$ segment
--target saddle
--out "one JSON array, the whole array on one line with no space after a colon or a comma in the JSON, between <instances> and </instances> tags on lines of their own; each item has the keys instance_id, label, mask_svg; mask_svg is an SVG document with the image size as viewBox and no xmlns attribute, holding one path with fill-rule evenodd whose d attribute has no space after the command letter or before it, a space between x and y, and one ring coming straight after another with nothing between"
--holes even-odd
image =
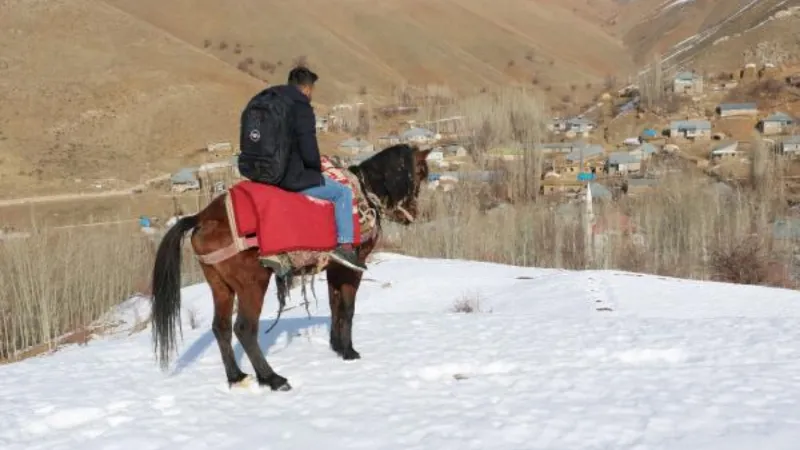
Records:
<instances>
[{"instance_id":1,"label":"saddle","mask_svg":"<svg viewBox=\"0 0 800 450\"><path fill-rule=\"evenodd\" d=\"M312 275L319 273L327 265L329 252L337 246L333 204L328 201L318 199L299 193L286 191L277 187L247 180L243 180L232 186L225 198L228 219L237 250L242 251L252 248L258 248L260 261L263 266L271 268L279 278L297 274ZM377 212L371 205L356 176L346 168L340 160L322 157L322 173L346 186L353 191L353 216L356 246L373 238L377 233Z\"/></svg>"}]
</instances>

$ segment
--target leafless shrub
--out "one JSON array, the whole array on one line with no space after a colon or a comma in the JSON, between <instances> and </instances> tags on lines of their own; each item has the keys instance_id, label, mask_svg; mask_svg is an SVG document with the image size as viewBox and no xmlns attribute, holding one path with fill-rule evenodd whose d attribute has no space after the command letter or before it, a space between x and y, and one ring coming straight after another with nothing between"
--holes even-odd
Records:
<instances>
[{"instance_id":1,"label":"leafless shrub","mask_svg":"<svg viewBox=\"0 0 800 450\"><path fill-rule=\"evenodd\" d=\"M228 46L227 42L223 41L221 41L218 45L218 49L221 50L225 50L229 47Z\"/></svg>"},{"instance_id":2,"label":"leafless shrub","mask_svg":"<svg viewBox=\"0 0 800 450\"><path fill-rule=\"evenodd\" d=\"M452 305L451 312L458 313L469 313L484 312L481 308L481 297L480 293L476 291L464 295L457 299Z\"/></svg>"},{"instance_id":3,"label":"leafless shrub","mask_svg":"<svg viewBox=\"0 0 800 450\"><path fill-rule=\"evenodd\" d=\"M212 43L213 42L209 39L205 39L203 43L203 47L206 48L207 48L211 47Z\"/></svg>"},{"instance_id":4,"label":"leafless shrub","mask_svg":"<svg viewBox=\"0 0 800 450\"><path fill-rule=\"evenodd\" d=\"M262 71L268 72L270 74L274 74L276 70L276 65L268 61L261 61L259 65Z\"/></svg>"},{"instance_id":5,"label":"leafless shrub","mask_svg":"<svg viewBox=\"0 0 800 450\"><path fill-rule=\"evenodd\" d=\"M767 274L766 260L761 240L757 237L748 237L729 246L713 250L711 256L711 264L713 269L712 280L741 284L761 284L766 280Z\"/></svg>"},{"instance_id":6,"label":"leafless shrub","mask_svg":"<svg viewBox=\"0 0 800 450\"><path fill-rule=\"evenodd\" d=\"M309 67L309 63L308 58L306 55L299 55L293 59L292 64L295 67Z\"/></svg>"},{"instance_id":7,"label":"leafless shrub","mask_svg":"<svg viewBox=\"0 0 800 450\"><path fill-rule=\"evenodd\" d=\"M535 58L535 52L532 50L528 50L525 55L525 59L529 61L530 62L534 62Z\"/></svg>"}]
</instances>

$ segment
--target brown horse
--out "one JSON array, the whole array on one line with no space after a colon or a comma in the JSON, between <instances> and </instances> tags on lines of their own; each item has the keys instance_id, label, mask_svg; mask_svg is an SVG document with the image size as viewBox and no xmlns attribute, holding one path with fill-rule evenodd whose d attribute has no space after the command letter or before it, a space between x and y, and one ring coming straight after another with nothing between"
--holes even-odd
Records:
<instances>
[{"instance_id":1,"label":"brown horse","mask_svg":"<svg viewBox=\"0 0 800 450\"><path fill-rule=\"evenodd\" d=\"M168 230L158 248L153 271L152 327L154 350L163 371L169 366L170 353L176 350L176 331L180 332L180 297L181 251L184 234L192 229L191 243L213 296L215 310L212 329L218 345L229 385L234 386L250 380L249 376L241 371L235 360L232 345L232 333L236 334L255 371L258 384L282 391L292 389L286 379L275 372L267 362L258 344L257 335L263 302L273 270L263 267L259 261L257 247L234 253L225 259L212 264L204 263L202 256L231 247L233 242L224 196L220 196L194 216L184 217ZM357 247L359 258L363 263L375 247L379 236L381 218L408 225L416 219L418 198L421 186L428 176L427 151L420 151L417 147L400 144L385 149L359 164L348 168L359 180L363 192L373 199L369 202L376 212L378 233ZM330 348L346 361L361 358L353 346L351 330L357 292L362 274L330 261L325 268L327 278L331 315ZM232 323L235 297L239 299L236 322ZM285 294L278 282L279 296Z\"/></svg>"}]
</instances>

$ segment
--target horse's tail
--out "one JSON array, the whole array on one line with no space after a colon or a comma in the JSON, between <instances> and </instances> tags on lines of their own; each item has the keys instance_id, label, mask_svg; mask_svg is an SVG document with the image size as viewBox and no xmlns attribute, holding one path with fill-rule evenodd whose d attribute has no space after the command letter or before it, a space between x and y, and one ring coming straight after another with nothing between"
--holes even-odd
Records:
<instances>
[{"instance_id":1,"label":"horse's tail","mask_svg":"<svg viewBox=\"0 0 800 450\"><path fill-rule=\"evenodd\" d=\"M170 352L176 348L176 326L178 332L182 334L180 319L181 257L182 244L185 233L197 226L198 220L197 215L183 217L167 231L158 247L152 277L152 311L151 316L154 351L157 355L161 369L166 370L169 365Z\"/></svg>"}]
</instances>

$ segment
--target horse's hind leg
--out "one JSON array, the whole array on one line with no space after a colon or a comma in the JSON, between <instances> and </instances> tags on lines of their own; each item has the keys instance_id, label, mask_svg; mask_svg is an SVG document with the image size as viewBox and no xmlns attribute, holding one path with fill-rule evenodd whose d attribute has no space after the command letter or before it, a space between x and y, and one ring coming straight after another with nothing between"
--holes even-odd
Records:
<instances>
[{"instance_id":1,"label":"horse's hind leg","mask_svg":"<svg viewBox=\"0 0 800 450\"><path fill-rule=\"evenodd\" d=\"M234 293L230 286L226 283L219 272L214 267L204 264L200 265L212 292L214 303L214 317L212 325L213 332L220 350L222 361L225 368L227 380L231 386L240 382L248 376L240 370L236 362L232 345L232 318L234 299Z\"/></svg>"},{"instance_id":2,"label":"horse's hind leg","mask_svg":"<svg viewBox=\"0 0 800 450\"><path fill-rule=\"evenodd\" d=\"M237 317L234 328L237 337L244 349L256 373L259 384L268 386L275 391L287 391L292 388L286 379L274 372L261 351L258 341L258 332L260 316L271 273L268 269L258 268L264 273L242 287L239 297L239 305Z\"/></svg>"},{"instance_id":3,"label":"horse's hind leg","mask_svg":"<svg viewBox=\"0 0 800 450\"><path fill-rule=\"evenodd\" d=\"M352 325L355 308L356 295L361 279L361 274L339 265L330 265L327 270L327 276L331 314L331 322L330 345L333 350L345 360L360 359L360 354L354 349L352 339Z\"/></svg>"}]
</instances>

